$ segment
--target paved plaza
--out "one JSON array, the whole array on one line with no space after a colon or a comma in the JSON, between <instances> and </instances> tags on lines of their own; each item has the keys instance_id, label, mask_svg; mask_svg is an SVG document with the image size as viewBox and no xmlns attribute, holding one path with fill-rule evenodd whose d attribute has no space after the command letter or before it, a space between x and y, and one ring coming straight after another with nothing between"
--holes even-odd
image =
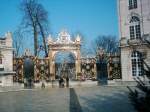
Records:
<instances>
[{"instance_id":1,"label":"paved plaza","mask_svg":"<svg viewBox=\"0 0 150 112\"><path fill-rule=\"evenodd\" d=\"M135 112L128 98L128 88L119 86L121 87L112 86L114 87L102 86L95 86L91 87L86 87L66 88L49 88L41 89L25 90L17 91L1 92L0 95L0 112Z\"/></svg>"}]
</instances>

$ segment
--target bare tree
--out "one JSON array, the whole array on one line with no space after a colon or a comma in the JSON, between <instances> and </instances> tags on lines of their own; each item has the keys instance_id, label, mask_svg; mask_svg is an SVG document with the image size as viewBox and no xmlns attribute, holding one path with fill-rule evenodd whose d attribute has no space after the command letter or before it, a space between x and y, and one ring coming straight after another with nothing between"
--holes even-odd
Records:
<instances>
[{"instance_id":1,"label":"bare tree","mask_svg":"<svg viewBox=\"0 0 150 112\"><path fill-rule=\"evenodd\" d=\"M96 53L97 49L100 48L104 49L106 53L112 53L120 51L119 50L119 42L115 36L98 36L93 42L92 44L94 52Z\"/></svg>"},{"instance_id":2,"label":"bare tree","mask_svg":"<svg viewBox=\"0 0 150 112\"><path fill-rule=\"evenodd\" d=\"M44 28L48 22L47 19L48 18L46 10L44 9L42 5L37 2L37 0L23 0L21 3L21 11L22 11L24 15L23 18L23 22L27 28L32 28L34 39L34 55L37 56L38 44L38 34L40 31L40 35L41 34L43 38L43 42L45 51L45 55L47 55L47 51L46 46Z\"/></svg>"},{"instance_id":3,"label":"bare tree","mask_svg":"<svg viewBox=\"0 0 150 112\"><path fill-rule=\"evenodd\" d=\"M46 37L45 32L47 27L48 21L48 16L46 11L42 5L40 3L37 8L36 20L39 28L40 30L41 35L43 39L43 44L46 58L48 55L48 53L46 45Z\"/></svg>"},{"instance_id":4,"label":"bare tree","mask_svg":"<svg viewBox=\"0 0 150 112\"><path fill-rule=\"evenodd\" d=\"M15 49L15 56L18 57L21 53L24 47L23 41L24 39L23 32L21 28L18 28L13 34L13 46Z\"/></svg>"}]
</instances>

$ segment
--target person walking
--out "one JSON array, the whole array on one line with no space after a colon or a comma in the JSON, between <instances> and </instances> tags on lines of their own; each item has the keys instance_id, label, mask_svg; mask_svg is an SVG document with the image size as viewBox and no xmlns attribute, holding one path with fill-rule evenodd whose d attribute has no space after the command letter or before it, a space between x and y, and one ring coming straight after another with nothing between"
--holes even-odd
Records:
<instances>
[{"instance_id":1,"label":"person walking","mask_svg":"<svg viewBox=\"0 0 150 112\"><path fill-rule=\"evenodd\" d=\"M61 76L59 79L59 88L61 88Z\"/></svg>"},{"instance_id":2,"label":"person walking","mask_svg":"<svg viewBox=\"0 0 150 112\"><path fill-rule=\"evenodd\" d=\"M41 87L43 90L45 87L45 83L43 81Z\"/></svg>"},{"instance_id":3,"label":"person walking","mask_svg":"<svg viewBox=\"0 0 150 112\"><path fill-rule=\"evenodd\" d=\"M60 77L59 83L59 87L62 88L64 87L64 81L62 77Z\"/></svg>"},{"instance_id":4,"label":"person walking","mask_svg":"<svg viewBox=\"0 0 150 112\"><path fill-rule=\"evenodd\" d=\"M69 87L69 77L67 75L66 80L66 87Z\"/></svg>"}]
</instances>

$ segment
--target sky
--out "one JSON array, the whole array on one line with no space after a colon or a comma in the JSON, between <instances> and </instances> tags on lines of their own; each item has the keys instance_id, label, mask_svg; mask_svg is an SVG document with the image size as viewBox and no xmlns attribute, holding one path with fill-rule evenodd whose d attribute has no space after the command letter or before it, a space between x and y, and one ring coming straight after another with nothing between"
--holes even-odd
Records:
<instances>
[{"instance_id":1,"label":"sky","mask_svg":"<svg viewBox=\"0 0 150 112\"><path fill-rule=\"evenodd\" d=\"M100 35L112 35L118 37L118 33L117 6L117 0L39 0L39 1L45 8L48 12L49 16L49 23L50 29L49 27L49 32L51 32L53 36L55 36L63 29L67 29L67 31L71 34L75 34L79 32L85 37L87 41L87 45L90 45L92 40ZM19 5L21 0L0 0L1 1L0 6L0 37L2 36L8 31L14 32L16 30L20 23L22 18L22 15L19 9Z\"/></svg>"}]
</instances>

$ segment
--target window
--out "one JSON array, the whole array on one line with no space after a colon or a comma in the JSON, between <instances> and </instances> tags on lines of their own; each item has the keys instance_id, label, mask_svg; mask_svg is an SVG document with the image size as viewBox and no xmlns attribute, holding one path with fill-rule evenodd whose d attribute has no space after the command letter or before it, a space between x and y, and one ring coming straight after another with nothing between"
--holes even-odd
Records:
<instances>
[{"instance_id":1,"label":"window","mask_svg":"<svg viewBox=\"0 0 150 112\"><path fill-rule=\"evenodd\" d=\"M0 40L0 44L3 45L7 44L6 43L5 40Z\"/></svg>"},{"instance_id":2,"label":"window","mask_svg":"<svg viewBox=\"0 0 150 112\"><path fill-rule=\"evenodd\" d=\"M129 10L137 8L137 0L129 0Z\"/></svg>"},{"instance_id":3,"label":"window","mask_svg":"<svg viewBox=\"0 0 150 112\"><path fill-rule=\"evenodd\" d=\"M3 63L3 57L5 56L2 55L2 51L0 51L0 71L4 71L4 66L2 65Z\"/></svg>"},{"instance_id":4,"label":"window","mask_svg":"<svg viewBox=\"0 0 150 112\"><path fill-rule=\"evenodd\" d=\"M129 9L132 9L132 0L129 0Z\"/></svg>"},{"instance_id":5,"label":"window","mask_svg":"<svg viewBox=\"0 0 150 112\"><path fill-rule=\"evenodd\" d=\"M1 50L0 52L0 64L2 64L2 58L3 56Z\"/></svg>"},{"instance_id":6,"label":"window","mask_svg":"<svg viewBox=\"0 0 150 112\"><path fill-rule=\"evenodd\" d=\"M141 37L141 32L140 25L135 25L136 37L137 39Z\"/></svg>"},{"instance_id":7,"label":"window","mask_svg":"<svg viewBox=\"0 0 150 112\"><path fill-rule=\"evenodd\" d=\"M140 19L136 16L132 16L130 22L131 23L136 22L140 22Z\"/></svg>"},{"instance_id":8,"label":"window","mask_svg":"<svg viewBox=\"0 0 150 112\"><path fill-rule=\"evenodd\" d=\"M0 64L2 64L2 57L0 57Z\"/></svg>"},{"instance_id":9,"label":"window","mask_svg":"<svg viewBox=\"0 0 150 112\"><path fill-rule=\"evenodd\" d=\"M136 8L137 8L137 0L133 0L133 7Z\"/></svg>"},{"instance_id":10,"label":"window","mask_svg":"<svg viewBox=\"0 0 150 112\"><path fill-rule=\"evenodd\" d=\"M130 22L130 28L129 26L130 34L130 39L137 39L141 38L141 32L140 23L140 19L138 17L134 16L132 16Z\"/></svg>"},{"instance_id":11,"label":"window","mask_svg":"<svg viewBox=\"0 0 150 112\"><path fill-rule=\"evenodd\" d=\"M142 55L140 52L136 51L135 50L132 54L131 58L132 62L132 75L135 76L142 76L143 72L143 68Z\"/></svg>"},{"instance_id":12,"label":"window","mask_svg":"<svg viewBox=\"0 0 150 112\"><path fill-rule=\"evenodd\" d=\"M133 39L134 39L135 35L134 34L134 26L130 26L130 38Z\"/></svg>"}]
</instances>

